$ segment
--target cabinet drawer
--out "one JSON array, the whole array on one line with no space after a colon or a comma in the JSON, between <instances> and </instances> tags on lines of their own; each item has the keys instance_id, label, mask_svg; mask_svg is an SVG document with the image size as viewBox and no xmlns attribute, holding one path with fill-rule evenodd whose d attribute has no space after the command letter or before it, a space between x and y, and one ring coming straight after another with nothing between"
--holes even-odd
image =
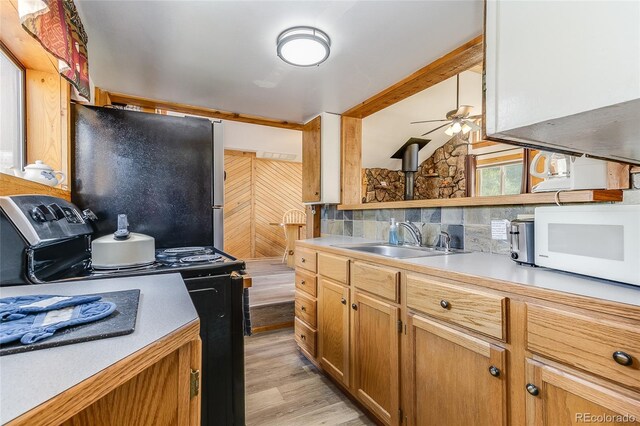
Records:
<instances>
[{"instance_id":1,"label":"cabinet drawer","mask_svg":"<svg viewBox=\"0 0 640 426\"><path fill-rule=\"evenodd\" d=\"M602 316L597 318L588 313L574 313L536 305L527 305L527 344L530 351L635 388L640 389L640 325L632 325L618 321L613 317ZM630 364L625 366L626 356L629 356Z\"/></svg>"},{"instance_id":2,"label":"cabinet drawer","mask_svg":"<svg viewBox=\"0 0 640 426\"><path fill-rule=\"evenodd\" d=\"M298 268L302 268L307 270L313 273L316 273L316 252L303 248L296 248L295 255L295 266Z\"/></svg>"},{"instance_id":3,"label":"cabinet drawer","mask_svg":"<svg viewBox=\"0 0 640 426\"><path fill-rule=\"evenodd\" d=\"M348 284L349 266L349 259L343 257L322 253L318 253L318 273L321 275L341 283Z\"/></svg>"},{"instance_id":4,"label":"cabinet drawer","mask_svg":"<svg viewBox=\"0 0 640 426\"><path fill-rule=\"evenodd\" d=\"M305 292L311 296L316 297L317 292L316 277L302 270L296 269L295 282L296 289Z\"/></svg>"},{"instance_id":5,"label":"cabinet drawer","mask_svg":"<svg viewBox=\"0 0 640 426\"><path fill-rule=\"evenodd\" d=\"M505 339L505 315L507 298L499 295L460 287L455 285L438 282L433 280L414 276L407 276L407 308L423 312L439 319L450 322L499 339Z\"/></svg>"},{"instance_id":6,"label":"cabinet drawer","mask_svg":"<svg viewBox=\"0 0 640 426\"><path fill-rule=\"evenodd\" d=\"M295 339L298 345L302 348L306 350L311 356L316 357L316 331L297 318L295 318Z\"/></svg>"},{"instance_id":7,"label":"cabinet drawer","mask_svg":"<svg viewBox=\"0 0 640 426\"><path fill-rule=\"evenodd\" d=\"M295 316L306 322L309 326L316 327L317 325L316 304L316 300L304 295L304 293L297 291L295 297Z\"/></svg>"},{"instance_id":8,"label":"cabinet drawer","mask_svg":"<svg viewBox=\"0 0 640 426\"><path fill-rule=\"evenodd\" d=\"M391 269L372 265L360 262L352 262L351 269L351 283L353 286L384 298L391 300L395 302L399 302L399 293L398 284L399 272Z\"/></svg>"}]
</instances>

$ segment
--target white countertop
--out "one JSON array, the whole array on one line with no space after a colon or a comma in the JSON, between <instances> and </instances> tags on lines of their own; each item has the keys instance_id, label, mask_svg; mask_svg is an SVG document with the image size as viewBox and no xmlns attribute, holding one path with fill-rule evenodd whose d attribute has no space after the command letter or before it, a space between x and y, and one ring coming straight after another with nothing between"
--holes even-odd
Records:
<instances>
[{"instance_id":1,"label":"white countertop","mask_svg":"<svg viewBox=\"0 0 640 426\"><path fill-rule=\"evenodd\" d=\"M518 284L526 286L562 292L632 305L640 306L640 287L544 268L519 265L506 256L479 252L406 259L392 259L410 271L412 264L436 269L446 270L462 274ZM302 242L320 247L340 248L332 246L350 244L371 243L375 241L362 238L338 236L327 236L318 238L303 240ZM361 252L344 249L347 253L361 253ZM389 259L383 256L378 257Z\"/></svg>"},{"instance_id":2,"label":"white countertop","mask_svg":"<svg viewBox=\"0 0 640 426\"><path fill-rule=\"evenodd\" d=\"M135 289L140 289L140 298L135 331L128 335L9 355L0 357L0 424L4 424L121 360L198 318L180 273L94 280L52 284L0 287L0 297L7 297L31 294L46 294L75 295Z\"/></svg>"}]
</instances>

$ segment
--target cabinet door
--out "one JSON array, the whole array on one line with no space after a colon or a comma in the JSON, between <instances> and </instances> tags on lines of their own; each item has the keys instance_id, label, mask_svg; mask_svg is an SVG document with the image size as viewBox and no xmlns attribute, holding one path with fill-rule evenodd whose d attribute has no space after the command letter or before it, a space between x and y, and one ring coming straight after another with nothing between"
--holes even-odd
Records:
<instances>
[{"instance_id":1,"label":"cabinet door","mask_svg":"<svg viewBox=\"0 0 640 426\"><path fill-rule=\"evenodd\" d=\"M302 133L302 202L319 202L321 198L321 117L319 116L304 125Z\"/></svg>"},{"instance_id":2,"label":"cabinet door","mask_svg":"<svg viewBox=\"0 0 640 426\"><path fill-rule=\"evenodd\" d=\"M399 424L399 335L398 324L399 308L354 290L352 303L353 327L353 369L354 389L359 400L386 423L394 425Z\"/></svg>"},{"instance_id":3,"label":"cabinet door","mask_svg":"<svg viewBox=\"0 0 640 426\"><path fill-rule=\"evenodd\" d=\"M413 425L452 425L497 426L506 424L506 390L505 351L501 348L466 334L418 316L411 315L409 319L409 360L411 395L409 416Z\"/></svg>"},{"instance_id":4,"label":"cabinet door","mask_svg":"<svg viewBox=\"0 0 640 426\"><path fill-rule=\"evenodd\" d=\"M611 425L640 425L640 399L631 396L630 392L602 386L569 373L528 359L527 364L527 387L524 391L528 392L526 405L528 426L559 426L586 423L593 423Z\"/></svg>"},{"instance_id":5,"label":"cabinet door","mask_svg":"<svg viewBox=\"0 0 640 426\"><path fill-rule=\"evenodd\" d=\"M349 385L349 288L323 278L319 278L318 295L319 353L321 366L330 374L345 385Z\"/></svg>"}]
</instances>

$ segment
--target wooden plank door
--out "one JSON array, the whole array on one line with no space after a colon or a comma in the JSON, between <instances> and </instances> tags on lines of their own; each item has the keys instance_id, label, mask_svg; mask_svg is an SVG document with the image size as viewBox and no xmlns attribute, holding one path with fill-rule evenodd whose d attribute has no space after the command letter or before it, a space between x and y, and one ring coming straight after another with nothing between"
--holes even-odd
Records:
<instances>
[{"instance_id":1,"label":"wooden plank door","mask_svg":"<svg viewBox=\"0 0 640 426\"><path fill-rule=\"evenodd\" d=\"M396 425L400 424L399 401L399 333L398 326L399 308L393 305L368 296L356 290L353 294L352 302L353 344L353 387L359 400L387 424Z\"/></svg>"},{"instance_id":2,"label":"wooden plank door","mask_svg":"<svg viewBox=\"0 0 640 426\"><path fill-rule=\"evenodd\" d=\"M226 252L240 259L253 258L255 253L254 224L254 179L253 166L255 153L225 151L224 162L224 167L226 175L225 186L224 221L224 248Z\"/></svg>"},{"instance_id":3,"label":"wooden plank door","mask_svg":"<svg viewBox=\"0 0 640 426\"><path fill-rule=\"evenodd\" d=\"M318 313L319 335L319 357L322 368L346 386L349 385L349 300L349 288L338 284L324 278L320 278L318 288Z\"/></svg>"},{"instance_id":4,"label":"wooden plank door","mask_svg":"<svg viewBox=\"0 0 640 426\"><path fill-rule=\"evenodd\" d=\"M302 202L319 202L321 198L321 117L319 116L304 125L302 133Z\"/></svg>"},{"instance_id":5,"label":"wooden plank door","mask_svg":"<svg viewBox=\"0 0 640 426\"><path fill-rule=\"evenodd\" d=\"M631 396L630 392L614 387L605 387L585 379L573 375L568 372L557 369L535 361L527 360L527 387L522 391L526 392L527 426L547 426L583 424L593 423L611 425L627 425L640 426L640 401L636 396Z\"/></svg>"},{"instance_id":6,"label":"wooden plank door","mask_svg":"<svg viewBox=\"0 0 640 426\"><path fill-rule=\"evenodd\" d=\"M492 426L506 425L507 408L506 399L507 381L505 367L505 350L482 340L418 316L410 315L409 322L409 381L411 400L409 404L409 425L459 425Z\"/></svg>"}]
</instances>

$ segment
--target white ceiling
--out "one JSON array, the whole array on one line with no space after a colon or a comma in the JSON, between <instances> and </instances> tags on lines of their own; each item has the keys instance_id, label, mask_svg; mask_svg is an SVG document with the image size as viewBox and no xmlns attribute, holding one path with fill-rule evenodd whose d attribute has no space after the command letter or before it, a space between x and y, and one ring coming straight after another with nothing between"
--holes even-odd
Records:
<instances>
[{"instance_id":1,"label":"white ceiling","mask_svg":"<svg viewBox=\"0 0 640 426\"><path fill-rule=\"evenodd\" d=\"M438 119L444 119L447 112L456 108L456 78L453 77L367 117L363 120L362 151L363 167L368 168L380 167L396 170L401 168L401 160L390 158L410 137L418 137L432 140L419 153L419 162L423 161L432 155L435 150L451 138L444 133L446 127L423 137L421 135L445 123L427 123L410 125L410 121L416 121ZM477 115L482 113L482 79L481 74L470 71L460 73L460 104L474 106L471 115Z\"/></svg>"},{"instance_id":2,"label":"white ceiling","mask_svg":"<svg viewBox=\"0 0 640 426\"><path fill-rule=\"evenodd\" d=\"M478 35L481 31L483 0L440 1L145 1L75 0L88 37L90 71L94 84L106 90L241 113L299 122L306 121L323 111L341 113ZM328 33L332 41L331 57L318 67L299 68L288 65L276 56L276 38L282 30L297 25L315 26Z\"/></svg>"}]
</instances>

